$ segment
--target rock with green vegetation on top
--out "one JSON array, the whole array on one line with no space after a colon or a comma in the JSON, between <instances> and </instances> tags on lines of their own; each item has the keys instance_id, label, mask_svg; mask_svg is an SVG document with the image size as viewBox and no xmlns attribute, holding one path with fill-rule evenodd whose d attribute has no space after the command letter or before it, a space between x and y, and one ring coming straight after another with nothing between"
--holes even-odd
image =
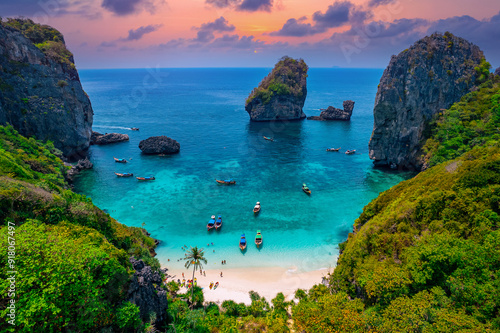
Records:
<instances>
[{"instance_id":1,"label":"rock with green vegetation on top","mask_svg":"<svg viewBox=\"0 0 500 333\"><path fill-rule=\"evenodd\" d=\"M448 32L444 34L435 33L418 41L408 49L403 51L398 55L392 57L388 66L385 70L379 84L374 106L374 127L369 146L369 154L375 165L380 166L388 166L411 169L420 170L423 164L421 147L428 135L429 124L435 114L449 107L474 88L474 86L485 81L489 74L489 64L485 61L483 53L478 47L462 38L457 37Z\"/></svg>"},{"instance_id":2,"label":"rock with green vegetation on top","mask_svg":"<svg viewBox=\"0 0 500 333\"><path fill-rule=\"evenodd\" d=\"M31 137L44 141L49 140L67 157L81 158L82 154L89 146L93 116L93 112L89 98L82 88L78 73L75 67L72 54L66 47L62 34L54 28L44 25L37 24L28 19L9 19L0 23L0 124L10 124L24 136Z\"/></svg>"},{"instance_id":3,"label":"rock with green vegetation on top","mask_svg":"<svg viewBox=\"0 0 500 333\"><path fill-rule=\"evenodd\" d=\"M269 75L262 80L258 87L253 90L246 101L245 109L249 113L251 121L265 121L296 120L303 119L307 116L303 113L303 108L307 93L307 89L306 84L308 67L302 59L295 59L285 56L277 63Z\"/></svg>"}]
</instances>

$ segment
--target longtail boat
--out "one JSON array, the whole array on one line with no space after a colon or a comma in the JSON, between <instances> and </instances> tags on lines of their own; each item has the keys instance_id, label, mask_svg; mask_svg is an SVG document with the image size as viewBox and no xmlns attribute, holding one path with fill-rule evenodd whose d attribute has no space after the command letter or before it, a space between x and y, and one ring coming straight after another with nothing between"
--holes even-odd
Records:
<instances>
[{"instance_id":1,"label":"longtail boat","mask_svg":"<svg viewBox=\"0 0 500 333\"><path fill-rule=\"evenodd\" d=\"M133 175L133 173L116 173L115 171L115 175L119 177L132 177Z\"/></svg>"},{"instance_id":2,"label":"longtail boat","mask_svg":"<svg viewBox=\"0 0 500 333\"><path fill-rule=\"evenodd\" d=\"M245 234L242 234L240 240L239 246L242 251L246 249L247 244L245 236Z\"/></svg>"},{"instance_id":3,"label":"longtail boat","mask_svg":"<svg viewBox=\"0 0 500 333\"><path fill-rule=\"evenodd\" d=\"M212 215L211 218L207 224L207 231L208 231L212 230L215 226L215 215Z\"/></svg>"},{"instance_id":4,"label":"longtail boat","mask_svg":"<svg viewBox=\"0 0 500 333\"><path fill-rule=\"evenodd\" d=\"M255 206L254 207L253 212L256 216L260 211L261 209L260 202L257 202Z\"/></svg>"},{"instance_id":5,"label":"longtail boat","mask_svg":"<svg viewBox=\"0 0 500 333\"><path fill-rule=\"evenodd\" d=\"M218 215L218 217L216 221L215 222L215 229L217 230L222 227L222 216L220 215Z\"/></svg>"},{"instance_id":6,"label":"longtail boat","mask_svg":"<svg viewBox=\"0 0 500 333\"><path fill-rule=\"evenodd\" d=\"M136 177L137 180L142 181L150 181L155 180L155 177L151 176L149 177Z\"/></svg>"},{"instance_id":7,"label":"longtail boat","mask_svg":"<svg viewBox=\"0 0 500 333\"><path fill-rule=\"evenodd\" d=\"M232 179L226 180L217 180L216 178L216 182L220 184L231 185L236 184L236 181Z\"/></svg>"},{"instance_id":8,"label":"longtail boat","mask_svg":"<svg viewBox=\"0 0 500 333\"><path fill-rule=\"evenodd\" d=\"M126 159L113 157L115 161L115 162L120 163L127 163L127 160Z\"/></svg>"},{"instance_id":9,"label":"longtail boat","mask_svg":"<svg viewBox=\"0 0 500 333\"><path fill-rule=\"evenodd\" d=\"M311 193L311 191L305 183L303 183L302 189L306 194L310 195Z\"/></svg>"},{"instance_id":10,"label":"longtail boat","mask_svg":"<svg viewBox=\"0 0 500 333\"><path fill-rule=\"evenodd\" d=\"M257 234L255 238L255 243L258 249L262 244L263 240L262 235L260 229L259 231L258 229Z\"/></svg>"}]
</instances>

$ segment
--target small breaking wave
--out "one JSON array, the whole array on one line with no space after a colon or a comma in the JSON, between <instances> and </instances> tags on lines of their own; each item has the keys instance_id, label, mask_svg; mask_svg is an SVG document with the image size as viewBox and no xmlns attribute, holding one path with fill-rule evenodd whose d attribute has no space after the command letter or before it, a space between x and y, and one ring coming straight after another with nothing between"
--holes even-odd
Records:
<instances>
[{"instance_id":1,"label":"small breaking wave","mask_svg":"<svg viewBox=\"0 0 500 333\"><path fill-rule=\"evenodd\" d=\"M104 128L117 129L132 130L130 127L113 126L102 125L93 125L93 127L98 128Z\"/></svg>"}]
</instances>

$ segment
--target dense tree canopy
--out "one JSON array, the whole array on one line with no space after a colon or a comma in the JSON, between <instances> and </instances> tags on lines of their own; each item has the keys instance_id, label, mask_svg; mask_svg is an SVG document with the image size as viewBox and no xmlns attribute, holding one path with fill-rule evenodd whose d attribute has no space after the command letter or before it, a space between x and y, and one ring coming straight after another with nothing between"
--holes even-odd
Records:
<instances>
[{"instance_id":1,"label":"dense tree canopy","mask_svg":"<svg viewBox=\"0 0 500 333\"><path fill-rule=\"evenodd\" d=\"M263 104L266 104L270 102L272 96L277 95L292 95L298 97L302 97L304 94L303 87L305 87L305 81L307 77L308 66L306 64L303 59L294 59L284 55L269 74L260 82L259 86L252 91L247 100L246 103L250 103L253 99L257 98L261 99Z\"/></svg>"},{"instance_id":2,"label":"dense tree canopy","mask_svg":"<svg viewBox=\"0 0 500 333\"><path fill-rule=\"evenodd\" d=\"M128 259L131 255L143 259L154 268L159 268L159 262L153 258L155 244L153 239L147 236L143 229L127 227L119 223L95 206L89 198L71 191L65 179L66 168L59 157L61 153L49 142L45 144L21 136L11 127L0 127L0 252L3 258L7 258L9 245L15 240L16 300L17 307L15 328L7 324L7 313L8 291L10 286L7 260L0 261L1 319L0 327L2 331L28 332L41 331L45 332L64 331L94 332L106 328L125 332L145 326L140 319L137 306L126 302L129 279L133 271Z\"/></svg>"}]
</instances>

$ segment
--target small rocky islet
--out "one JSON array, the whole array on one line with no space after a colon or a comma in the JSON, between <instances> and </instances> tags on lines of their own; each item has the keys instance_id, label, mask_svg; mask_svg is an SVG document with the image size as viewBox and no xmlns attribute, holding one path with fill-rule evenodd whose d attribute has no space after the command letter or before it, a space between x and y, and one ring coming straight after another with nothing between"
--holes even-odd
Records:
<instances>
[{"instance_id":1,"label":"small rocky islet","mask_svg":"<svg viewBox=\"0 0 500 333\"><path fill-rule=\"evenodd\" d=\"M139 147L143 154L147 154L151 155L158 154L174 154L179 153L180 149L180 144L175 140L166 136L154 136L147 139L140 141Z\"/></svg>"},{"instance_id":2,"label":"small rocky islet","mask_svg":"<svg viewBox=\"0 0 500 333\"><path fill-rule=\"evenodd\" d=\"M284 55L276 64L272 70L260 83L257 87L253 89L246 101L245 108L249 115L251 121L259 122L272 121L278 121L301 120L306 118L310 120L342 120L346 121L350 120L354 106L354 101L348 100L343 102L343 109L335 108L331 106L321 112L320 116L315 116L307 117L303 111L304 104L307 94L307 77L308 67L303 59L294 59Z\"/></svg>"},{"instance_id":3,"label":"small rocky islet","mask_svg":"<svg viewBox=\"0 0 500 333\"><path fill-rule=\"evenodd\" d=\"M92 131L90 142L91 145L105 145L109 144L122 142L127 141L129 141L129 137L127 134L113 133L107 133L103 134L96 132Z\"/></svg>"},{"instance_id":4,"label":"small rocky islet","mask_svg":"<svg viewBox=\"0 0 500 333\"><path fill-rule=\"evenodd\" d=\"M326 109L321 111L320 116L312 116L306 118L309 120L321 120L319 121L334 120L349 121L352 115L353 110L355 102L351 100L347 100L343 102L343 109L339 109L332 106L330 106Z\"/></svg>"}]
</instances>

